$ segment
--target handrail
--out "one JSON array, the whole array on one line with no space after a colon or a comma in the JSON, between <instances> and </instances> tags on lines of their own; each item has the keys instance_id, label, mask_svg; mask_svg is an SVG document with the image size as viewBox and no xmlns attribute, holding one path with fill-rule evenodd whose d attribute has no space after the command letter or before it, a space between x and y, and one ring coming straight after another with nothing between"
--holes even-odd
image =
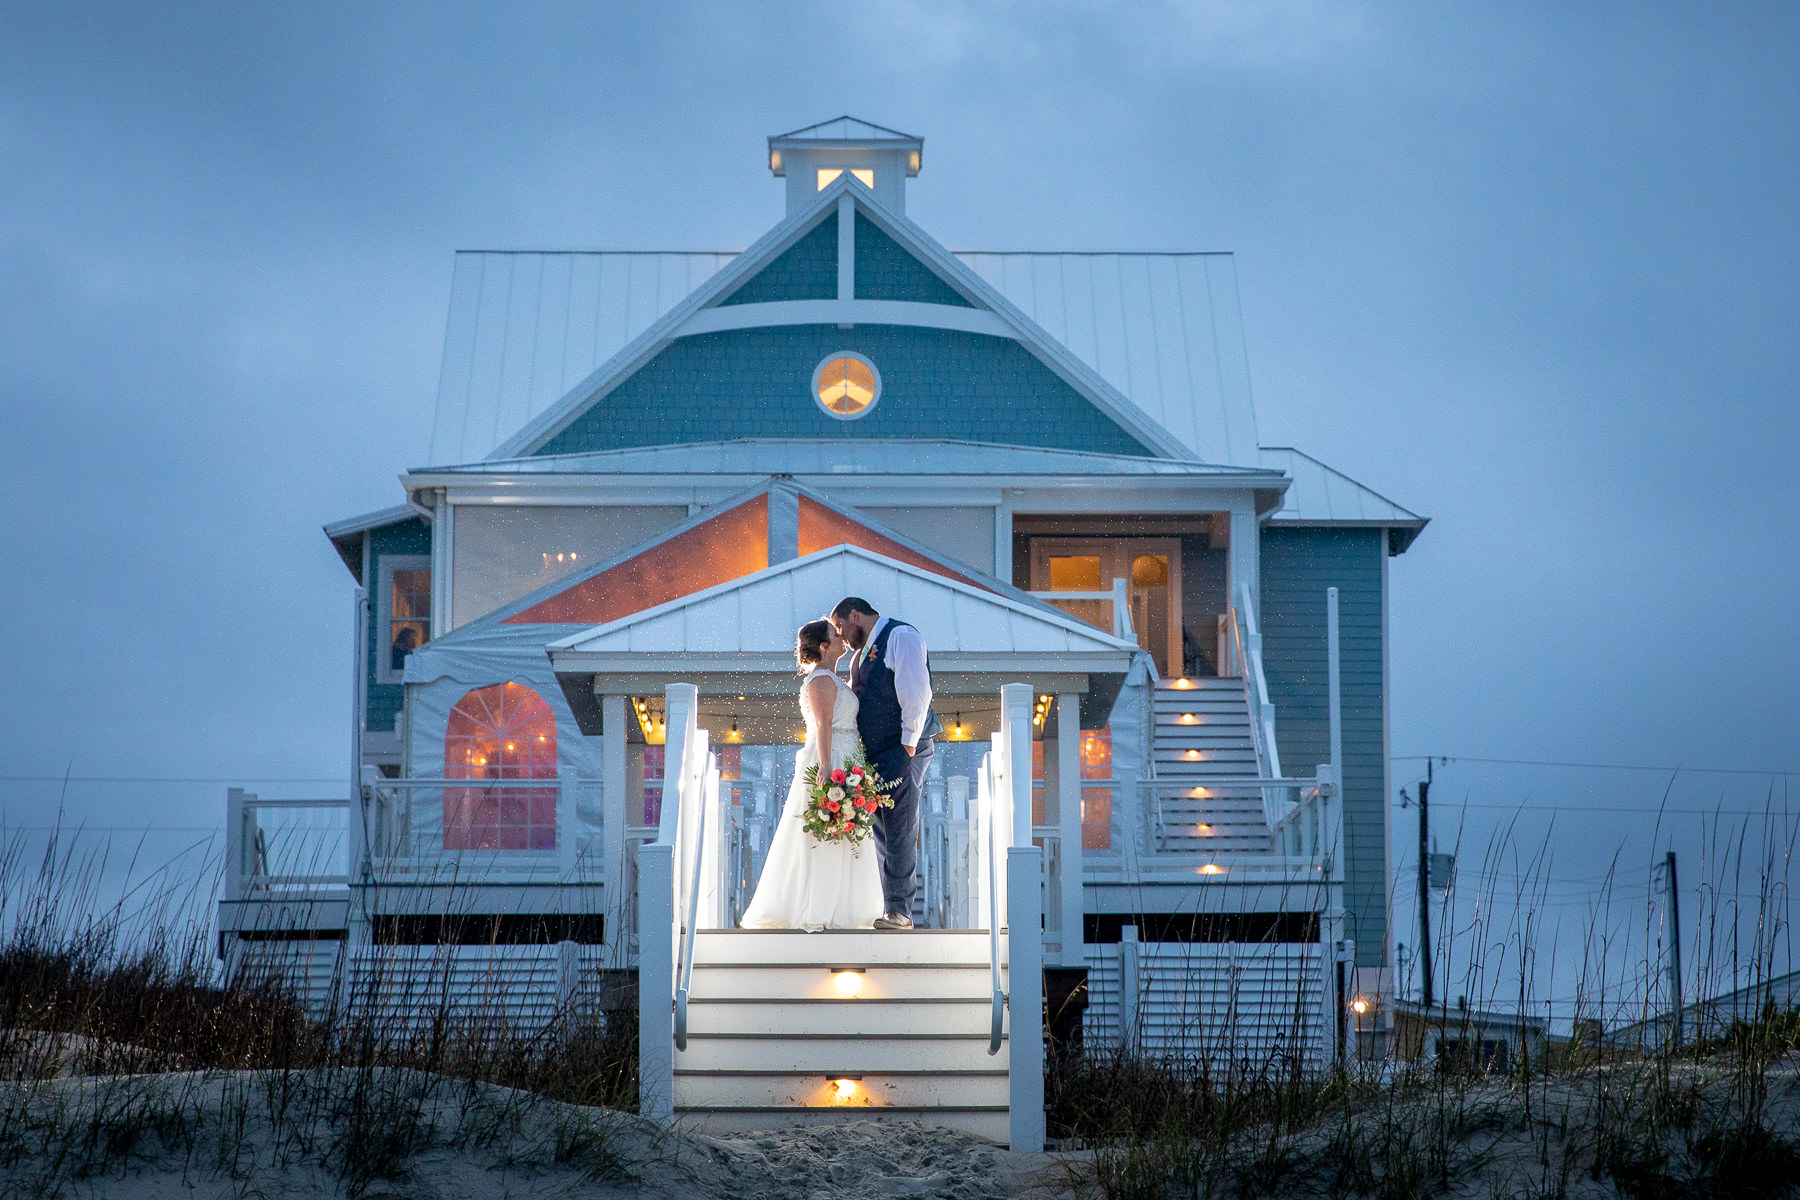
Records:
<instances>
[{"instance_id":1,"label":"handrail","mask_svg":"<svg viewBox=\"0 0 1800 1200\"><path fill-rule=\"evenodd\" d=\"M685 1052L687 1046L687 1026L688 1000L693 967L695 937L698 924L698 908L707 817L704 793L699 804L700 812L696 833L693 876L680 956L680 976L676 996L674 1033L676 1048Z\"/></svg>"},{"instance_id":2,"label":"handrail","mask_svg":"<svg viewBox=\"0 0 1800 1200\"><path fill-rule=\"evenodd\" d=\"M1004 1019L1005 995L1000 986L1000 956L999 939L1000 911L998 899L998 840L995 834L998 788L995 781L993 759L996 751L991 750L982 760L983 781L986 801L982 831L988 863L987 876L989 892L989 908L991 1008L989 1055L997 1055L1002 1042Z\"/></svg>"},{"instance_id":3,"label":"handrail","mask_svg":"<svg viewBox=\"0 0 1800 1200\"><path fill-rule=\"evenodd\" d=\"M1272 777L1281 777L1282 772L1274 728L1274 705L1270 700L1262 656L1262 640L1248 585L1240 581L1235 602L1231 607L1230 622L1239 666L1244 676L1249 722L1259 762ZM1283 815L1276 812L1274 792L1265 790L1263 797L1266 822L1273 828Z\"/></svg>"}]
</instances>

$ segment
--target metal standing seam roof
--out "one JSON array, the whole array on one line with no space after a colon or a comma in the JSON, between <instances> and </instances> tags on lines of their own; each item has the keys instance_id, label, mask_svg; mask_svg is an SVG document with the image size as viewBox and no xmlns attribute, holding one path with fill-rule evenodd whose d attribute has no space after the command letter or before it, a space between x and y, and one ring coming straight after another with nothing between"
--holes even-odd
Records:
<instances>
[{"instance_id":1,"label":"metal standing seam roof","mask_svg":"<svg viewBox=\"0 0 1800 1200\"><path fill-rule=\"evenodd\" d=\"M645 252L463 251L456 258L430 453L431 465L474 462L484 457L613 356L736 255L733 251ZM1230 254L1092 253L964 252L956 256L1189 450L1197 460L1257 466L1257 435L1233 264Z\"/></svg>"},{"instance_id":2,"label":"metal standing seam roof","mask_svg":"<svg viewBox=\"0 0 1800 1200\"><path fill-rule=\"evenodd\" d=\"M797 140L813 140L827 142L856 141L920 141L918 137L846 115L774 136L770 141Z\"/></svg>"}]
</instances>

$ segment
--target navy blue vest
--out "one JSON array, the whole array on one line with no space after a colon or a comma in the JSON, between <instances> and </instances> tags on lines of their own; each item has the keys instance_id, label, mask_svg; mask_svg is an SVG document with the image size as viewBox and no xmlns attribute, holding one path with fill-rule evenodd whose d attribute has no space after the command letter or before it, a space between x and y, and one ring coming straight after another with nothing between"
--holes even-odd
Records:
<instances>
[{"instance_id":1,"label":"navy blue vest","mask_svg":"<svg viewBox=\"0 0 1800 1200\"><path fill-rule=\"evenodd\" d=\"M876 638L852 666L850 685L859 698L858 728L866 753L872 758L901 744L902 713L895 686L894 674L887 660L887 641L894 628L911 626L890 618ZM943 728L935 713L929 710L920 738L921 743L940 734Z\"/></svg>"}]
</instances>

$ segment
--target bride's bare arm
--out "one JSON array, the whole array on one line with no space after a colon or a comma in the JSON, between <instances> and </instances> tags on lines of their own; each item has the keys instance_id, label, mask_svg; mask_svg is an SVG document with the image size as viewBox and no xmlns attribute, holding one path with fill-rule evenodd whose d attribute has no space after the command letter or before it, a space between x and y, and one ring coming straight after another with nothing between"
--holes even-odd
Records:
<instances>
[{"instance_id":1,"label":"bride's bare arm","mask_svg":"<svg viewBox=\"0 0 1800 1200\"><path fill-rule=\"evenodd\" d=\"M813 718L813 726L818 731L819 743L819 757L822 773L828 773L836 765L831 757L833 731L832 726L838 686L835 680L822 675L813 677L806 685L804 693Z\"/></svg>"}]
</instances>

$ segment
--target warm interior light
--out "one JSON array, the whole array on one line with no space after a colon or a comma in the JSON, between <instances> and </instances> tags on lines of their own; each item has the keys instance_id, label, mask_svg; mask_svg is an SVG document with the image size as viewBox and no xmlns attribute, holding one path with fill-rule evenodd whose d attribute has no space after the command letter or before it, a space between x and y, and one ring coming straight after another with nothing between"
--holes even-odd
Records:
<instances>
[{"instance_id":1,"label":"warm interior light","mask_svg":"<svg viewBox=\"0 0 1800 1200\"><path fill-rule=\"evenodd\" d=\"M822 190L834 181L843 173L842 169L834 168L818 168L817 173L817 190ZM873 189L874 178L873 169L851 169L851 175L858 181L868 188Z\"/></svg>"},{"instance_id":2,"label":"warm interior light","mask_svg":"<svg viewBox=\"0 0 1800 1200\"><path fill-rule=\"evenodd\" d=\"M1352 1002L1351 1008L1359 1015L1364 1014L1368 1011L1369 1005L1365 999L1359 997Z\"/></svg>"},{"instance_id":3,"label":"warm interior light","mask_svg":"<svg viewBox=\"0 0 1800 1200\"><path fill-rule=\"evenodd\" d=\"M835 1099L841 1102L847 1102L855 1096L858 1090L858 1085L855 1080L847 1078L841 1078L834 1081L834 1091Z\"/></svg>"},{"instance_id":4,"label":"warm interior light","mask_svg":"<svg viewBox=\"0 0 1800 1200\"><path fill-rule=\"evenodd\" d=\"M833 980L838 997L847 999L856 998L860 995L863 981L863 976L861 972L849 970L841 970L834 973Z\"/></svg>"}]
</instances>

